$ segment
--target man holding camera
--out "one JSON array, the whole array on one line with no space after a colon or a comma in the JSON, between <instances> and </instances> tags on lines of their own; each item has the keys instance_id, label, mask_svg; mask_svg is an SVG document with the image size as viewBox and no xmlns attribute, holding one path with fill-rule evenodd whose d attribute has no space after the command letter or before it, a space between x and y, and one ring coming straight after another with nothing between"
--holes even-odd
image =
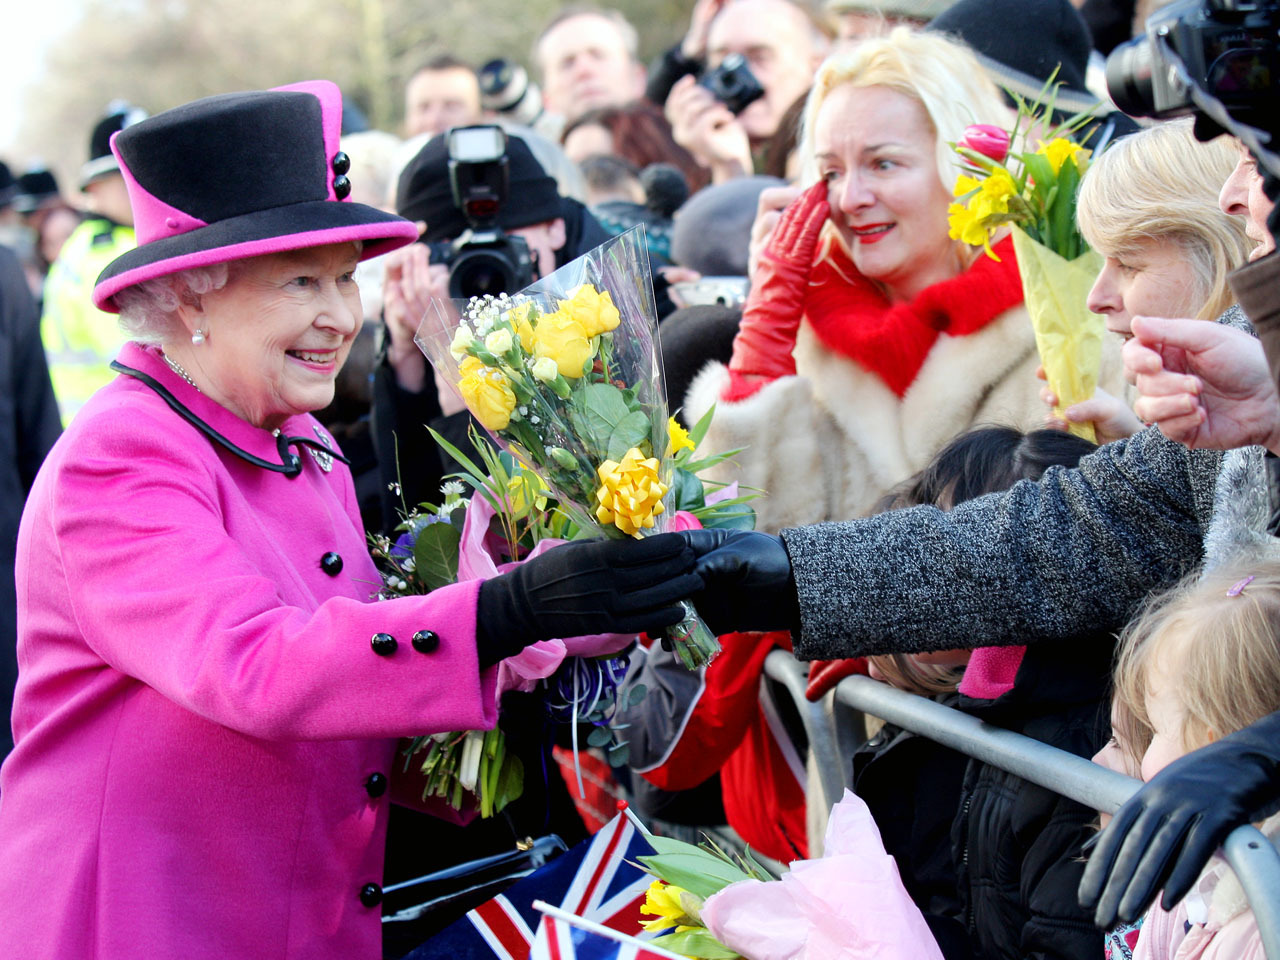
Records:
<instances>
[{"instance_id":1,"label":"man holding camera","mask_svg":"<svg viewBox=\"0 0 1280 960\"><path fill-rule=\"evenodd\" d=\"M441 477L453 469L423 426L429 424L466 451L469 418L449 388L440 389L413 338L432 298L459 298L482 294L514 293L611 237L580 202L558 194L555 181L537 161L524 141L493 125L456 128L429 141L403 172L397 189L397 213L424 225L421 241L388 256L384 286L385 358L374 375L374 439L383 478L383 522L388 531L395 525L400 504L437 500Z\"/></svg>"},{"instance_id":2,"label":"man holding camera","mask_svg":"<svg viewBox=\"0 0 1280 960\"><path fill-rule=\"evenodd\" d=\"M829 49L829 37L801 7L789 0L699 0L695 7L689 32L678 49L668 52L646 92L656 102L663 102L675 139L711 171L713 184L754 172L754 155L777 131L783 115L808 90L815 70ZM669 96L660 85L674 74L686 73L670 87Z\"/></svg>"}]
</instances>

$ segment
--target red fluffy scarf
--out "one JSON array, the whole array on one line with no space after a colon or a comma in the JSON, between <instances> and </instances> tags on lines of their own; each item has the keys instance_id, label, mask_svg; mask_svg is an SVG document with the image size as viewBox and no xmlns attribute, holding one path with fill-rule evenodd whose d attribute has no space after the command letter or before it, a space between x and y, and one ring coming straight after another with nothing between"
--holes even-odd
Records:
<instances>
[{"instance_id":1,"label":"red fluffy scarf","mask_svg":"<svg viewBox=\"0 0 1280 960\"><path fill-rule=\"evenodd\" d=\"M814 266L805 303L805 316L821 343L880 377L900 398L911 386L940 332L959 337L979 331L1005 311L1023 302L1023 292L1011 238L1006 237L992 248L1001 261L997 262L982 254L964 273L926 288L911 301L892 304L877 286L859 274L839 243L831 242L823 259Z\"/></svg>"}]
</instances>

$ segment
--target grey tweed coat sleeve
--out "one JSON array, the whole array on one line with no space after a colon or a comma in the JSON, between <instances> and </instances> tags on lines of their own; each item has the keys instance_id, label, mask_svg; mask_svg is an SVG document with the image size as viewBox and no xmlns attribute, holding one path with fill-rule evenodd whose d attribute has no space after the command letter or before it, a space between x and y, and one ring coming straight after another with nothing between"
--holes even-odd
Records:
<instances>
[{"instance_id":1,"label":"grey tweed coat sleeve","mask_svg":"<svg viewBox=\"0 0 1280 960\"><path fill-rule=\"evenodd\" d=\"M1052 468L1038 481L1022 481L1008 491L963 503L947 513L929 506L895 511L866 519L786 529L781 532L793 564L801 608L802 632L795 640L795 654L805 660L1070 639L1121 627L1148 592L1171 583L1202 561L1202 541L1213 511L1214 487L1223 454L1215 451L1190 451L1151 428L1100 449L1074 469Z\"/></svg>"}]
</instances>

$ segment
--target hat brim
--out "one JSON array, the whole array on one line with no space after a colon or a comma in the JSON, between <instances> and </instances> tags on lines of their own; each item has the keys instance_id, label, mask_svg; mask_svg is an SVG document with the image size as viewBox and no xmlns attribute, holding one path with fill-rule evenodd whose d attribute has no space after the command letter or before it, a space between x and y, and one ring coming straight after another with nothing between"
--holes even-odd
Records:
<instances>
[{"instance_id":1,"label":"hat brim","mask_svg":"<svg viewBox=\"0 0 1280 960\"><path fill-rule=\"evenodd\" d=\"M1041 94L1045 86L1044 81L1009 67L997 60L975 50L978 59L996 85L1014 92L1027 101L1035 101ZM1054 111L1071 114L1093 111L1099 114L1108 112L1109 107L1092 93L1068 86L1064 83L1058 87L1054 99Z\"/></svg>"},{"instance_id":2,"label":"hat brim","mask_svg":"<svg viewBox=\"0 0 1280 960\"><path fill-rule=\"evenodd\" d=\"M257 211L138 246L113 260L99 275L92 294L95 305L106 312L119 313L112 297L126 287L184 270L253 257L335 243L363 241L361 261L401 247L418 239L417 226L411 222L361 203L320 200Z\"/></svg>"}]
</instances>

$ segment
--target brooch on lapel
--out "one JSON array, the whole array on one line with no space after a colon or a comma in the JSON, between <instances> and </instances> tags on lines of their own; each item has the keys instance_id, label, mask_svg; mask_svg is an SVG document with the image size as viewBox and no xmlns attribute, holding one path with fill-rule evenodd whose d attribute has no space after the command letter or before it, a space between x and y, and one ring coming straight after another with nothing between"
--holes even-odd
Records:
<instances>
[{"instance_id":1,"label":"brooch on lapel","mask_svg":"<svg viewBox=\"0 0 1280 960\"><path fill-rule=\"evenodd\" d=\"M327 473L331 471L334 457L329 453L308 444L306 448L313 457L321 470ZM331 449L331 444L329 439L319 426L313 426L314 431L321 444L326 448Z\"/></svg>"}]
</instances>

